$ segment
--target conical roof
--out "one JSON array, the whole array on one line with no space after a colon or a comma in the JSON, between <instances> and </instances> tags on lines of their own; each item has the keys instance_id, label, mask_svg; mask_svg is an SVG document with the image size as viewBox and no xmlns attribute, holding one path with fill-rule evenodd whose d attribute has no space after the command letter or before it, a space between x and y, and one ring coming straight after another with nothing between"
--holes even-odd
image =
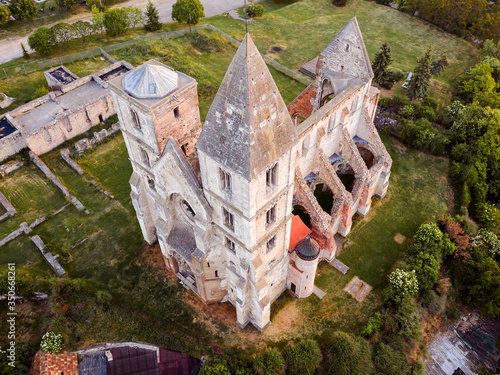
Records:
<instances>
[{"instance_id":1,"label":"conical roof","mask_svg":"<svg viewBox=\"0 0 500 375\"><path fill-rule=\"evenodd\" d=\"M297 254L301 259L306 260L313 260L318 257L320 252L320 248L318 244L314 239L308 238L304 238L298 243L295 249Z\"/></svg>"},{"instance_id":2,"label":"conical roof","mask_svg":"<svg viewBox=\"0 0 500 375\"><path fill-rule=\"evenodd\" d=\"M174 90L178 87L178 75L175 71L170 69L165 66L158 64L146 63L126 75L124 79L124 90L132 96L139 99L149 99L162 98Z\"/></svg>"},{"instance_id":3,"label":"conical roof","mask_svg":"<svg viewBox=\"0 0 500 375\"><path fill-rule=\"evenodd\" d=\"M296 131L286 106L272 77L267 67L249 34L247 34L235 55L227 71L209 111L196 146L198 150L208 155L224 166L250 180L262 172L281 156L292 148L298 140Z\"/></svg>"},{"instance_id":4,"label":"conical roof","mask_svg":"<svg viewBox=\"0 0 500 375\"><path fill-rule=\"evenodd\" d=\"M361 78L366 80L373 77L373 72L359 26L356 17L353 17L344 27L325 48L319 56L324 56L324 64L321 70L327 70L333 72L342 73L348 76Z\"/></svg>"}]
</instances>

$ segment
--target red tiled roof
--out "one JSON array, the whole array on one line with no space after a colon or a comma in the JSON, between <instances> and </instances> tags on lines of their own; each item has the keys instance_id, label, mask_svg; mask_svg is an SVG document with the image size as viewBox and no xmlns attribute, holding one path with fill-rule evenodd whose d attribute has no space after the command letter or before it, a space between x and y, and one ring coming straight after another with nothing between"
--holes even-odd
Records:
<instances>
[{"instance_id":1,"label":"red tiled roof","mask_svg":"<svg viewBox=\"0 0 500 375\"><path fill-rule=\"evenodd\" d=\"M306 226L302 221L298 215L292 216L292 223L290 236L290 240L289 249L290 251L294 249L300 241L306 237L311 233L311 229Z\"/></svg>"}]
</instances>

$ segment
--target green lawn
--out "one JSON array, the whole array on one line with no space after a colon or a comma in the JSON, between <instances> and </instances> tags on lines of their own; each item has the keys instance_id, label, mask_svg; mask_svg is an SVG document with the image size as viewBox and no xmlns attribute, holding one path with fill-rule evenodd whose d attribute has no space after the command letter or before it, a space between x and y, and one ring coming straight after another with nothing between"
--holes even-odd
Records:
<instances>
[{"instance_id":1,"label":"green lawn","mask_svg":"<svg viewBox=\"0 0 500 375\"><path fill-rule=\"evenodd\" d=\"M37 167L30 163L26 166L14 172L10 176L0 179L0 190L3 194L11 203L19 214L4 221L0 222L0 237L2 239L18 227L23 222L30 224L36 219L42 217L46 217L63 206L67 203L61 191L47 178L39 171Z\"/></svg>"},{"instance_id":2,"label":"green lawn","mask_svg":"<svg viewBox=\"0 0 500 375\"><path fill-rule=\"evenodd\" d=\"M444 158L434 157L415 150L407 149L403 154L399 150L406 149L400 143L392 138L382 137L393 160L389 189L385 198L381 200L376 199L373 203L371 211L366 217L358 222L346 239L349 244L345 247L338 258L350 267L350 274L357 275L378 290L382 289L387 283L386 275L391 271L394 265L401 257L420 224L433 220L447 213L448 209L447 195L449 191L448 183L446 178L448 166L448 161ZM402 244L398 243L394 237L399 234L407 238Z\"/></svg>"},{"instance_id":3,"label":"green lawn","mask_svg":"<svg viewBox=\"0 0 500 375\"><path fill-rule=\"evenodd\" d=\"M186 37L172 39L160 39L142 42L120 50L116 50L111 53L116 60L125 60L136 66L150 59L157 58L163 63L196 79L198 83L198 88L201 118L203 122L228 67L236 51L235 47L229 43L225 43L225 51L219 52L203 53L194 49L189 43ZM290 103L294 99L304 90L305 86L301 83L289 77L269 66L270 71L286 104ZM205 31L200 31L207 35L216 35Z\"/></svg>"}]
</instances>

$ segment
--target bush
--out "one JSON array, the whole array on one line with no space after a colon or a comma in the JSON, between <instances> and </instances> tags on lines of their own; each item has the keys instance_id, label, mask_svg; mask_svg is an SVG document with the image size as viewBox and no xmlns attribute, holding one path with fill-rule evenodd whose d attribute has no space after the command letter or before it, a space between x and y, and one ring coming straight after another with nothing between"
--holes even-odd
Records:
<instances>
[{"instance_id":1,"label":"bush","mask_svg":"<svg viewBox=\"0 0 500 375\"><path fill-rule=\"evenodd\" d=\"M347 4L347 0L332 0L332 2L334 5L339 7L344 6Z\"/></svg>"},{"instance_id":2,"label":"bush","mask_svg":"<svg viewBox=\"0 0 500 375\"><path fill-rule=\"evenodd\" d=\"M41 56L46 56L51 54L54 52L53 35L52 31L46 27L40 27L32 34L28 38L28 45L33 49Z\"/></svg>"},{"instance_id":3,"label":"bush","mask_svg":"<svg viewBox=\"0 0 500 375\"><path fill-rule=\"evenodd\" d=\"M263 355L257 357L254 363L254 367L259 375L277 375L283 373L285 367L285 363L283 358L281 354L278 350L274 349L267 349Z\"/></svg>"},{"instance_id":4,"label":"bush","mask_svg":"<svg viewBox=\"0 0 500 375\"><path fill-rule=\"evenodd\" d=\"M381 86L389 90L391 89L395 82L397 82L404 78L404 73L398 70L396 70L390 69L388 73L387 77L385 81L381 83Z\"/></svg>"},{"instance_id":5,"label":"bush","mask_svg":"<svg viewBox=\"0 0 500 375\"><path fill-rule=\"evenodd\" d=\"M399 115L400 115L407 118L413 117L415 114L415 109L413 105L411 104L406 104L408 105L404 105L399 111Z\"/></svg>"},{"instance_id":6,"label":"bush","mask_svg":"<svg viewBox=\"0 0 500 375\"><path fill-rule=\"evenodd\" d=\"M43 96L47 94L48 94L49 90L44 86L41 86L36 89L36 91L32 94L31 99L33 100Z\"/></svg>"},{"instance_id":7,"label":"bush","mask_svg":"<svg viewBox=\"0 0 500 375\"><path fill-rule=\"evenodd\" d=\"M376 368L377 374L391 375L398 374L407 374L407 365L404 359L404 355L401 351L393 349L392 347L381 342L376 345L374 351L374 363Z\"/></svg>"},{"instance_id":8,"label":"bush","mask_svg":"<svg viewBox=\"0 0 500 375\"><path fill-rule=\"evenodd\" d=\"M427 97L423 99L422 104L423 106L432 108L432 109L436 110L438 106L438 100L432 97Z\"/></svg>"},{"instance_id":9,"label":"bush","mask_svg":"<svg viewBox=\"0 0 500 375\"><path fill-rule=\"evenodd\" d=\"M394 289L397 295L401 297L402 299L408 297L414 297L418 291L419 286L418 285L417 278L414 271L407 272L401 269L397 269L389 275L389 281L391 285Z\"/></svg>"},{"instance_id":10,"label":"bush","mask_svg":"<svg viewBox=\"0 0 500 375\"><path fill-rule=\"evenodd\" d=\"M215 357L207 360L204 367L200 370L199 375L231 375L226 362L217 357Z\"/></svg>"},{"instance_id":11,"label":"bush","mask_svg":"<svg viewBox=\"0 0 500 375\"><path fill-rule=\"evenodd\" d=\"M475 207L475 216L477 220L481 223L482 227L488 230L492 230L496 229L500 227L500 211L493 205L487 202L483 203L478 203Z\"/></svg>"},{"instance_id":12,"label":"bush","mask_svg":"<svg viewBox=\"0 0 500 375\"><path fill-rule=\"evenodd\" d=\"M422 303L427 309L430 313L435 315L440 314L444 311L446 306L444 298L439 296L432 290L426 290L422 295Z\"/></svg>"},{"instance_id":13,"label":"bush","mask_svg":"<svg viewBox=\"0 0 500 375\"><path fill-rule=\"evenodd\" d=\"M382 315L378 312L374 312L376 313L371 317L369 317L367 323L361 332L362 335L366 337L370 337L374 335L376 333L380 331L383 325Z\"/></svg>"},{"instance_id":14,"label":"bush","mask_svg":"<svg viewBox=\"0 0 500 375\"><path fill-rule=\"evenodd\" d=\"M292 375L311 375L315 373L321 362L322 356L320 349L316 341L309 339L305 340L303 339L296 344L295 346L289 347L285 350L285 358L288 365L288 372Z\"/></svg>"},{"instance_id":15,"label":"bush","mask_svg":"<svg viewBox=\"0 0 500 375\"><path fill-rule=\"evenodd\" d=\"M128 22L127 15L126 11L122 8L114 9L105 12L103 20L105 29L108 36L115 36L119 35L124 34L128 26Z\"/></svg>"},{"instance_id":16,"label":"bush","mask_svg":"<svg viewBox=\"0 0 500 375\"><path fill-rule=\"evenodd\" d=\"M366 341L358 337L353 337L343 332L336 332L326 347L326 353L325 368L330 375L360 375L371 374L373 369L373 365L371 357L371 351L370 347Z\"/></svg>"},{"instance_id":17,"label":"bush","mask_svg":"<svg viewBox=\"0 0 500 375\"><path fill-rule=\"evenodd\" d=\"M57 334L53 332L46 332L42 338L42 340L40 346L40 350L46 353L58 353L62 351L63 349L63 343L62 336L61 334Z\"/></svg>"},{"instance_id":18,"label":"bush","mask_svg":"<svg viewBox=\"0 0 500 375\"><path fill-rule=\"evenodd\" d=\"M381 107L386 107L390 104L391 100L391 98L389 97L380 97L378 104Z\"/></svg>"},{"instance_id":19,"label":"bush","mask_svg":"<svg viewBox=\"0 0 500 375\"><path fill-rule=\"evenodd\" d=\"M265 10L262 4L251 4L246 6L246 15L251 18L258 17L262 16L264 14Z\"/></svg>"}]
</instances>

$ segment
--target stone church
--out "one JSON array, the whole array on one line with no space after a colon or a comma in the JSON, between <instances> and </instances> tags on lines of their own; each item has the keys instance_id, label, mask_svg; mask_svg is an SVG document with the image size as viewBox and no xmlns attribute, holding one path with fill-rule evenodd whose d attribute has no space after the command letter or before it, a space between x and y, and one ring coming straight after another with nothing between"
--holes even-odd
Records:
<instances>
[{"instance_id":1,"label":"stone church","mask_svg":"<svg viewBox=\"0 0 500 375\"><path fill-rule=\"evenodd\" d=\"M319 55L314 81L287 108L267 67L249 34L245 36L225 75L203 125L200 120L196 80L153 60L109 82L133 170L130 180L132 199L145 240L150 244L158 241L168 270L176 274L184 285L195 293L206 303L229 301L236 308L237 322L242 328L250 323L261 331L269 324L271 303L286 290L298 297L311 296L318 261L333 261L337 250L335 236L346 236L350 230L354 213L364 216L369 210L372 196L382 197L386 194L392 161L373 124L379 93L371 84L373 73L357 21L354 17ZM320 203L316 197L318 192L329 198L329 204Z\"/></svg>"}]
</instances>

